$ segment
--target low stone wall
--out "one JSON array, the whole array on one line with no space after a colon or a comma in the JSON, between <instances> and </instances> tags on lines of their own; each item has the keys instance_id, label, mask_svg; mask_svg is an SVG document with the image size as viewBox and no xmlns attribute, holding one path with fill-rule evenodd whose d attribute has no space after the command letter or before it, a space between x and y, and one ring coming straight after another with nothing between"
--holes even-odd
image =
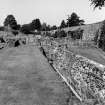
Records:
<instances>
[{"instance_id":1,"label":"low stone wall","mask_svg":"<svg viewBox=\"0 0 105 105\"><path fill-rule=\"evenodd\" d=\"M1 36L0 39L0 49L7 47L16 47L16 43L18 43L17 47L18 46L29 44L35 44L35 45L39 44L38 41L39 40L35 37L31 35L29 36L21 36L17 35L19 36Z\"/></svg>"},{"instance_id":2,"label":"low stone wall","mask_svg":"<svg viewBox=\"0 0 105 105\"><path fill-rule=\"evenodd\" d=\"M49 43L44 42L42 45L43 48L49 61L49 62L55 69L63 77L67 83L71 88L74 93L80 100L81 101L90 102L94 100L96 101L96 100L100 103L101 103L105 104L105 66L102 65L88 59L84 57L77 55L76 55L71 52L67 50L66 45L57 45L56 43L49 41Z\"/></svg>"}]
</instances>

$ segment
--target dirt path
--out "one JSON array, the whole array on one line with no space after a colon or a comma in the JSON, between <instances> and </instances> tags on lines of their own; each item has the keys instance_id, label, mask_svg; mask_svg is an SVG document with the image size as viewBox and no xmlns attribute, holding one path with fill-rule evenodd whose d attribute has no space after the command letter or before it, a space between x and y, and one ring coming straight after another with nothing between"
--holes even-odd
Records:
<instances>
[{"instance_id":1,"label":"dirt path","mask_svg":"<svg viewBox=\"0 0 105 105\"><path fill-rule=\"evenodd\" d=\"M70 96L70 90L65 86L67 85L63 84L61 79L52 69L47 62L47 61L41 53L38 48L34 47L30 47L24 46L24 47L8 49L6 49L2 51L0 51L0 105L68 105L69 100Z\"/></svg>"}]
</instances>

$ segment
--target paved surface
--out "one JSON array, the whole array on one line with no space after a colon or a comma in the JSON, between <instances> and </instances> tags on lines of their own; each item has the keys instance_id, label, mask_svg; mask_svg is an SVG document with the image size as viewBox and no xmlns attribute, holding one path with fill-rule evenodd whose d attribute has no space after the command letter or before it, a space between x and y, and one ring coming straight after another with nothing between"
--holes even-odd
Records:
<instances>
[{"instance_id":1,"label":"paved surface","mask_svg":"<svg viewBox=\"0 0 105 105\"><path fill-rule=\"evenodd\" d=\"M53 70L49 65L47 62L46 58L42 55L38 48L34 47L30 46L32 47L23 46L25 47L15 48L5 49L1 51L0 52L0 105L68 105L70 97L70 91L62 81L61 79Z\"/></svg>"}]
</instances>

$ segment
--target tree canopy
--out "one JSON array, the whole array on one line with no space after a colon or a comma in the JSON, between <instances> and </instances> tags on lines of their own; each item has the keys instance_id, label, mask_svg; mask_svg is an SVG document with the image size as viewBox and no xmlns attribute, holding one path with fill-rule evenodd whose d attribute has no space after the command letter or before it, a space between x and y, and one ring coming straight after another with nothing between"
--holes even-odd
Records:
<instances>
[{"instance_id":1,"label":"tree canopy","mask_svg":"<svg viewBox=\"0 0 105 105\"><path fill-rule=\"evenodd\" d=\"M51 30L56 30L57 28L56 24L55 26L54 24L51 28Z\"/></svg>"},{"instance_id":2,"label":"tree canopy","mask_svg":"<svg viewBox=\"0 0 105 105\"><path fill-rule=\"evenodd\" d=\"M66 27L66 23L63 19L60 26L60 28L65 28Z\"/></svg>"},{"instance_id":3,"label":"tree canopy","mask_svg":"<svg viewBox=\"0 0 105 105\"><path fill-rule=\"evenodd\" d=\"M30 34L31 29L30 24L26 24L22 25L22 27L20 28L20 32L24 33L25 34Z\"/></svg>"},{"instance_id":4,"label":"tree canopy","mask_svg":"<svg viewBox=\"0 0 105 105\"><path fill-rule=\"evenodd\" d=\"M44 31L50 31L51 27L50 25L47 25L47 23L43 23L41 27L41 30Z\"/></svg>"},{"instance_id":5,"label":"tree canopy","mask_svg":"<svg viewBox=\"0 0 105 105\"><path fill-rule=\"evenodd\" d=\"M67 25L70 26L76 26L83 25L84 24L84 20L80 20L80 18L77 14L73 12L71 15L71 16L68 17L67 21Z\"/></svg>"},{"instance_id":6,"label":"tree canopy","mask_svg":"<svg viewBox=\"0 0 105 105\"><path fill-rule=\"evenodd\" d=\"M100 34L99 37L100 35L99 40L97 36L98 43L98 47L105 51L105 21L104 19L103 24L101 28L101 33L98 34Z\"/></svg>"},{"instance_id":7,"label":"tree canopy","mask_svg":"<svg viewBox=\"0 0 105 105\"><path fill-rule=\"evenodd\" d=\"M14 16L12 15L8 15L5 20L4 22L4 26L9 26L13 29L17 29L17 21L16 21Z\"/></svg>"},{"instance_id":8,"label":"tree canopy","mask_svg":"<svg viewBox=\"0 0 105 105\"><path fill-rule=\"evenodd\" d=\"M92 5L94 5L94 8L100 7L98 8L101 9L101 7L105 6L105 0L90 0Z\"/></svg>"},{"instance_id":9,"label":"tree canopy","mask_svg":"<svg viewBox=\"0 0 105 105\"><path fill-rule=\"evenodd\" d=\"M41 24L40 19L36 19L34 20L30 23L32 31L33 30L35 30L35 29L39 31L40 29L41 31Z\"/></svg>"}]
</instances>

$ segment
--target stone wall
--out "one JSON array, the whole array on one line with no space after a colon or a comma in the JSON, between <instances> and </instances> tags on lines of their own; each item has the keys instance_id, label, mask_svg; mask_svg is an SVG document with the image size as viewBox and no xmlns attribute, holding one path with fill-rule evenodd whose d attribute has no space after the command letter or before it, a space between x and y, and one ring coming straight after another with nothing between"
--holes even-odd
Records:
<instances>
[{"instance_id":1,"label":"stone wall","mask_svg":"<svg viewBox=\"0 0 105 105\"><path fill-rule=\"evenodd\" d=\"M99 23L89 24L78 26L71 27L62 29L66 31L64 32L75 31L79 29L83 30L83 35L82 40L94 40L94 38L96 34L96 33L101 27L103 23L104 22L97 22Z\"/></svg>"},{"instance_id":2,"label":"stone wall","mask_svg":"<svg viewBox=\"0 0 105 105\"><path fill-rule=\"evenodd\" d=\"M71 52L68 51L66 45L60 45L56 42L54 40L52 41L48 41L49 39L45 40L47 41L44 40L44 42L41 42L43 48L45 52L49 62L55 69L57 71L61 74L67 83L68 84L69 84L77 97L81 100L86 102L90 100L96 100L100 103L103 104L101 103L105 104L105 66L97 63L97 62L92 61L82 56L76 55Z\"/></svg>"}]
</instances>

